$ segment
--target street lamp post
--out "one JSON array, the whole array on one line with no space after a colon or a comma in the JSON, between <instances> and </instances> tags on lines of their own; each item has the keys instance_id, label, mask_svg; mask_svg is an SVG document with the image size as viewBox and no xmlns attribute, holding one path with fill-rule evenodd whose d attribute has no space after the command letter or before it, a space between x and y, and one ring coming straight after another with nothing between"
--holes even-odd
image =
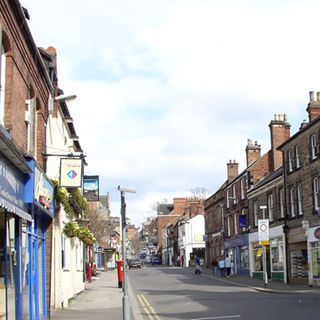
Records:
<instances>
[{"instance_id":1,"label":"street lamp post","mask_svg":"<svg viewBox=\"0 0 320 320\"><path fill-rule=\"evenodd\" d=\"M121 199L121 208L122 230L122 248L123 270L123 297L122 301L123 311L123 319L126 320L130 320L129 301L128 297L127 282L127 277L126 248L126 210L125 193L136 193L135 189L127 187L118 186L118 190L120 191Z\"/></svg>"}]
</instances>

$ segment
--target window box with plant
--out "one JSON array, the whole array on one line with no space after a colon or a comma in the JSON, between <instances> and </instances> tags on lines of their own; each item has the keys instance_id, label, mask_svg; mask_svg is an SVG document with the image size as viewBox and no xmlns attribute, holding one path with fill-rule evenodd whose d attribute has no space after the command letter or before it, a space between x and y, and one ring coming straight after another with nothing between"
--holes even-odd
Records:
<instances>
[{"instance_id":1,"label":"window box with plant","mask_svg":"<svg viewBox=\"0 0 320 320\"><path fill-rule=\"evenodd\" d=\"M63 230L64 234L69 237L73 237L77 236L79 228L79 227L77 223L78 222L70 221L66 223L65 224Z\"/></svg>"}]
</instances>

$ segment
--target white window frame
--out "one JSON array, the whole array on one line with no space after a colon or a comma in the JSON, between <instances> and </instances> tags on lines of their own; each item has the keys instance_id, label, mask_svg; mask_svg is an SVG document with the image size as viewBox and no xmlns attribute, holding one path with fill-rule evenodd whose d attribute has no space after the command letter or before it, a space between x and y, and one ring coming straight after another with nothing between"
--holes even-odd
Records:
<instances>
[{"instance_id":1,"label":"white window frame","mask_svg":"<svg viewBox=\"0 0 320 320\"><path fill-rule=\"evenodd\" d=\"M234 217L234 232L237 236L238 232L238 228L237 219L237 215L235 212Z\"/></svg>"},{"instance_id":2,"label":"white window frame","mask_svg":"<svg viewBox=\"0 0 320 320\"><path fill-rule=\"evenodd\" d=\"M301 160L300 153L300 149L299 145L296 145L295 148L295 155L296 167L297 169L301 167Z\"/></svg>"},{"instance_id":3,"label":"white window frame","mask_svg":"<svg viewBox=\"0 0 320 320\"><path fill-rule=\"evenodd\" d=\"M245 197L245 193L244 186L245 188L244 178L241 178L240 183L241 195L241 199L244 199Z\"/></svg>"},{"instance_id":4,"label":"white window frame","mask_svg":"<svg viewBox=\"0 0 320 320\"><path fill-rule=\"evenodd\" d=\"M285 214L284 206L285 202L284 195L284 188L282 188L279 190L279 194L280 210L280 217L283 218L284 218Z\"/></svg>"},{"instance_id":5,"label":"white window frame","mask_svg":"<svg viewBox=\"0 0 320 320\"><path fill-rule=\"evenodd\" d=\"M314 208L316 211L319 207L318 195L319 191L319 181L318 177L314 177L313 180L313 196L314 204Z\"/></svg>"},{"instance_id":6,"label":"white window frame","mask_svg":"<svg viewBox=\"0 0 320 320\"><path fill-rule=\"evenodd\" d=\"M254 201L253 205L254 217L254 226L257 226L258 224L258 201Z\"/></svg>"},{"instance_id":7,"label":"white window frame","mask_svg":"<svg viewBox=\"0 0 320 320\"><path fill-rule=\"evenodd\" d=\"M289 193L290 191L290 213L291 217L295 217L296 216L295 209L295 205L294 188L290 188Z\"/></svg>"},{"instance_id":8,"label":"white window frame","mask_svg":"<svg viewBox=\"0 0 320 320\"><path fill-rule=\"evenodd\" d=\"M292 172L293 170L293 152L291 148L289 151L288 149L288 166L289 172Z\"/></svg>"},{"instance_id":9,"label":"white window frame","mask_svg":"<svg viewBox=\"0 0 320 320\"><path fill-rule=\"evenodd\" d=\"M226 202L226 207L229 208L230 206L229 198L230 199L229 189L227 189L226 194L226 199L227 197Z\"/></svg>"},{"instance_id":10,"label":"white window frame","mask_svg":"<svg viewBox=\"0 0 320 320\"><path fill-rule=\"evenodd\" d=\"M318 152L318 139L316 134L314 134L316 133L312 134L310 139L311 147L311 156L312 160L317 158Z\"/></svg>"},{"instance_id":11,"label":"white window frame","mask_svg":"<svg viewBox=\"0 0 320 320\"><path fill-rule=\"evenodd\" d=\"M303 197L302 188L301 184L298 184L297 187L297 193L298 209L298 215L303 215Z\"/></svg>"},{"instance_id":12,"label":"white window frame","mask_svg":"<svg viewBox=\"0 0 320 320\"><path fill-rule=\"evenodd\" d=\"M35 97L31 99L26 101L25 121L27 126L27 138L28 142L27 146L28 154L34 158L36 161L37 155L37 112L36 103L36 99Z\"/></svg>"},{"instance_id":13,"label":"white window frame","mask_svg":"<svg viewBox=\"0 0 320 320\"><path fill-rule=\"evenodd\" d=\"M268 195L268 217L270 221L273 221L273 206L274 208L273 199L273 195L272 193Z\"/></svg>"},{"instance_id":14,"label":"white window frame","mask_svg":"<svg viewBox=\"0 0 320 320\"><path fill-rule=\"evenodd\" d=\"M237 185L233 184L232 189L232 198L233 204L234 206L237 202L236 193L236 186Z\"/></svg>"},{"instance_id":15,"label":"white window frame","mask_svg":"<svg viewBox=\"0 0 320 320\"><path fill-rule=\"evenodd\" d=\"M227 219L227 232L228 236L231 236L231 229L230 220L230 216L228 216Z\"/></svg>"}]
</instances>

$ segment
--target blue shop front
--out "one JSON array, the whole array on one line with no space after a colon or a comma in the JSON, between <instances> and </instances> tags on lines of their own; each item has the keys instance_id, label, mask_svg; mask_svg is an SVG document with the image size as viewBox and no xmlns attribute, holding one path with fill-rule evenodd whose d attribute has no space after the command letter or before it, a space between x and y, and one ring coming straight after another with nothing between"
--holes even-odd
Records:
<instances>
[{"instance_id":1,"label":"blue shop front","mask_svg":"<svg viewBox=\"0 0 320 320\"><path fill-rule=\"evenodd\" d=\"M225 255L230 255L232 263L232 268L231 272L234 274L245 274L249 275L250 268L249 267L249 238L247 233L239 235L229 239L225 239L224 243Z\"/></svg>"},{"instance_id":2,"label":"blue shop front","mask_svg":"<svg viewBox=\"0 0 320 320\"><path fill-rule=\"evenodd\" d=\"M28 291L24 292L24 296L29 298L24 298L24 310L28 309L28 319L32 320L45 319L48 317L50 291L51 263L52 223L54 216L54 187L51 181L37 165L33 158L26 158L31 171L25 184L25 203L27 204L28 210L32 215L32 222L27 225L23 231L26 235L25 241L29 257L27 267L24 271L28 284Z\"/></svg>"},{"instance_id":3,"label":"blue shop front","mask_svg":"<svg viewBox=\"0 0 320 320\"><path fill-rule=\"evenodd\" d=\"M0 133L0 319L23 319L23 293L27 287L28 283L23 271L27 267L28 253L23 243L23 228L32 223L32 216L28 212L24 201L25 187L25 181L27 174L31 171L25 159L12 146L11 142Z\"/></svg>"}]
</instances>

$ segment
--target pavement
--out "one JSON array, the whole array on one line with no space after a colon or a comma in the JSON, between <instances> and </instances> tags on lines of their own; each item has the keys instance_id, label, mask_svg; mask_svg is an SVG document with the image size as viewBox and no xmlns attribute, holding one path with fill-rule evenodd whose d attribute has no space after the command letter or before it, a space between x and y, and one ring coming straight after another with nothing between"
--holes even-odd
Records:
<instances>
[{"instance_id":1,"label":"pavement","mask_svg":"<svg viewBox=\"0 0 320 320\"><path fill-rule=\"evenodd\" d=\"M54 320L77 319L98 319L119 320L123 318L122 309L122 303L123 291L118 286L117 270L110 270L107 272L101 272L93 282L85 284L85 290L71 300L68 308L57 310L53 310L50 319ZM273 293L298 294L305 294L320 293L320 287L310 287L306 285L294 285L286 284L276 281L269 281L267 285L261 280L249 277L246 275L236 275L229 278L217 276L215 279L222 282L239 286L249 287L258 291ZM128 293L130 304L131 319L138 320L142 319L138 305L130 286L130 281L128 281ZM201 276L212 278L210 268L203 268ZM183 268L191 273L194 273L194 268Z\"/></svg>"},{"instance_id":2,"label":"pavement","mask_svg":"<svg viewBox=\"0 0 320 320\"><path fill-rule=\"evenodd\" d=\"M250 277L247 275L233 275L228 278L219 276L215 277L217 280L234 285L241 286L249 287L257 291L273 293L294 294L294 293L298 294L305 293L320 293L320 287L311 287L306 284L302 285L285 284L285 283L278 281L272 281L269 279L267 284L262 280ZM202 268L202 275L208 277L212 277L211 268ZM190 272L194 272L194 268L188 268Z\"/></svg>"}]
</instances>

